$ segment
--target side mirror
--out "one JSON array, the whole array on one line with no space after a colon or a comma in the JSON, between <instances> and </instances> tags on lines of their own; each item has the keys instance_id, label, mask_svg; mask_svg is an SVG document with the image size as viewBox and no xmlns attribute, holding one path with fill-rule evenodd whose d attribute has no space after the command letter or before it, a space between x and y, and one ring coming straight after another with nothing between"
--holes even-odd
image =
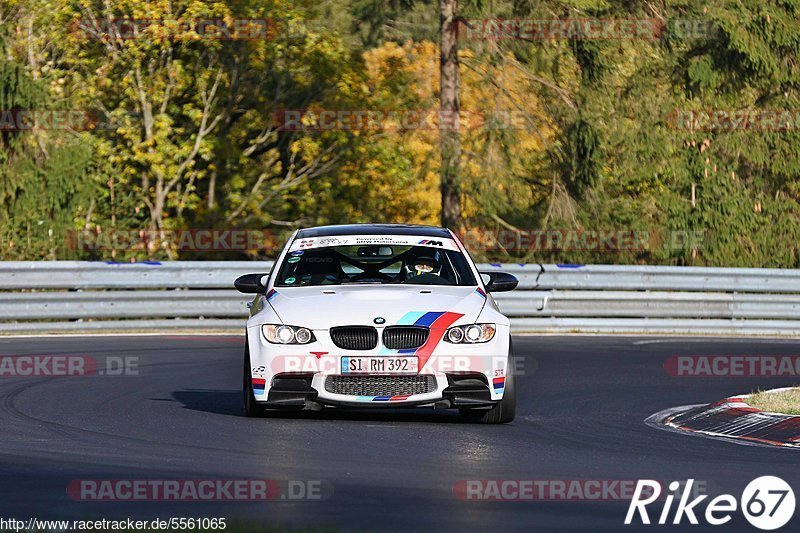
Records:
<instances>
[{"instance_id":1,"label":"side mirror","mask_svg":"<svg viewBox=\"0 0 800 533\"><path fill-rule=\"evenodd\" d=\"M234 281L234 286L239 292L246 293L251 293L255 294L265 292L265 286L261 281L269 274L259 273L252 273L250 274L246 274L241 276Z\"/></svg>"},{"instance_id":2,"label":"side mirror","mask_svg":"<svg viewBox=\"0 0 800 533\"><path fill-rule=\"evenodd\" d=\"M518 279L514 276L505 272L481 272L481 276L488 276L489 280L485 285L487 292L505 292L514 290L518 284Z\"/></svg>"}]
</instances>

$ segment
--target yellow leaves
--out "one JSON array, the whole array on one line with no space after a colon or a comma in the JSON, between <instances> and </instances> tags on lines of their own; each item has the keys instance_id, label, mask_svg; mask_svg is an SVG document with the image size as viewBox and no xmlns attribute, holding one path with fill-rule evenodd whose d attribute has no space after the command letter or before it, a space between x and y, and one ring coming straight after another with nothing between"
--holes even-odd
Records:
<instances>
[{"instance_id":1,"label":"yellow leaves","mask_svg":"<svg viewBox=\"0 0 800 533\"><path fill-rule=\"evenodd\" d=\"M295 155L302 154L305 159L308 160L312 159L318 156L321 150L321 147L318 140L307 137L301 137L290 144L290 152Z\"/></svg>"},{"instance_id":2,"label":"yellow leaves","mask_svg":"<svg viewBox=\"0 0 800 533\"><path fill-rule=\"evenodd\" d=\"M382 46L371 50L364 54L366 73L369 79L376 84L384 82L388 76L401 69L406 62L407 51L396 43L388 42Z\"/></svg>"},{"instance_id":3,"label":"yellow leaves","mask_svg":"<svg viewBox=\"0 0 800 533\"><path fill-rule=\"evenodd\" d=\"M423 140L416 136L410 136L404 145L406 151L410 153L415 160L419 161L427 156L427 154L433 147L430 143Z\"/></svg>"},{"instance_id":4,"label":"yellow leaves","mask_svg":"<svg viewBox=\"0 0 800 533\"><path fill-rule=\"evenodd\" d=\"M513 56L488 59L465 50L461 56L461 105L462 179L464 183L466 215L475 215L481 212L480 198L469 199L473 192L485 187L487 176L491 175L497 194L504 195L521 210L529 207L538 195L518 177L537 171L536 161L555 138L555 131L525 72L515 66ZM419 43L407 42L402 45L390 42L364 53L365 71L370 93L362 108L367 110L430 113L438 119L421 127L404 130L394 128L377 132L361 132L380 146L377 159L363 163L364 180L379 191L402 188L404 194L394 200L397 206L389 209L398 216L401 211L418 222L425 220L435 223L439 212L439 125L443 122L439 114L439 54L435 43L425 41ZM376 151L362 147L357 151L360 157L367 158ZM397 158L403 159L408 168L398 163ZM355 94L359 89L351 87L350 92Z\"/></svg>"}]
</instances>

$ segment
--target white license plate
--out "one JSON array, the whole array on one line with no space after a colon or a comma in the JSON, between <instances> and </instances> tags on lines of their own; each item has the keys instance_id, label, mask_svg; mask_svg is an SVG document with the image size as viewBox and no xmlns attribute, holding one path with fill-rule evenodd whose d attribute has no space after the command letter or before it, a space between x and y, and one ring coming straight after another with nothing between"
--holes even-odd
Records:
<instances>
[{"instance_id":1,"label":"white license plate","mask_svg":"<svg viewBox=\"0 0 800 533\"><path fill-rule=\"evenodd\" d=\"M418 374L418 358L415 356L343 356L341 359L341 374Z\"/></svg>"}]
</instances>

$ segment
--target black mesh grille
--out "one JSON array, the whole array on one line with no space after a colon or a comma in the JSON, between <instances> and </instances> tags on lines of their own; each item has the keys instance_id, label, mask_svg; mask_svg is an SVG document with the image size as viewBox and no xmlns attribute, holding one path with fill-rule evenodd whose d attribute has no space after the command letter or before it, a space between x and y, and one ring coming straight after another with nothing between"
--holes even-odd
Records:
<instances>
[{"instance_id":1,"label":"black mesh grille","mask_svg":"<svg viewBox=\"0 0 800 533\"><path fill-rule=\"evenodd\" d=\"M330 333L333 343L340 348L350 350L370 350L376 347L378 340L378 334L376 328L369 326L346 326L331 328Z\"/></svg>"},{"instance_id":2,"label":"black mesh grille","mask_svg":"<svg viewBox=\"0 0 800 533\"><path fill-rule=\"evenodd\" d=\"M385 329L383 333L383 342L384 346L390 349L408 349L417 348L421 346L426 342L429 332L428 328L422 327L392 326Z\"/></svg>"},{"instance_id":3,"label":"black mesh grille","mask_svg":"<svg viewBox=\"0 0 800 533\"><path fill-rule=\"evenodd\" d=\"M430 393L436 391L436 381L433 375L414 375L412 376L327 376L325 383L325 390L332 393L355 396L390 396L420 394Z\"/></svg>"}]
</instances>

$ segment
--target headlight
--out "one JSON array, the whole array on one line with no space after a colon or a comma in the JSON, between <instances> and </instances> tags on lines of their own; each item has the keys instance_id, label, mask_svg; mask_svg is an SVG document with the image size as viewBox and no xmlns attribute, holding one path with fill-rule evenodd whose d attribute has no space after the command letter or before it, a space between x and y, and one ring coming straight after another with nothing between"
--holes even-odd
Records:
<instances>
[{"instance_id":1,"label":"headlight","mask_svg":"<svg viewBox=\"0 0 800 533\"><path fill-rule=\"evenodd\" d=\"M314 338L313 333L309 329L305 328L300 328L295 331L295 340L300 344L306 344L311 342Z\"/></svg>"},{"instance_id":2,"label":"headlight","mask_svg":"<svg viewBox=\"0 0 800 533\"><path fill-rule=\"evenodd\" d=\"M445 341L456 344L465 344L482 343L490 341L494 336L496 329L495 324L472 324L470 325L458 326L447 329L444 337Z\"/></svg>"},{"instance_id":3,"label":"headlight","mask_svg":"<svg viewBox=\"0 0 800 533\"><path fill-rule=\"evenodd\" d=\"M274 344L308 344L316 340L312 332L308 328L284 325L276 325L268 324L262 326L262 332L267 341Z\"/></svg>"}]
</instances>

